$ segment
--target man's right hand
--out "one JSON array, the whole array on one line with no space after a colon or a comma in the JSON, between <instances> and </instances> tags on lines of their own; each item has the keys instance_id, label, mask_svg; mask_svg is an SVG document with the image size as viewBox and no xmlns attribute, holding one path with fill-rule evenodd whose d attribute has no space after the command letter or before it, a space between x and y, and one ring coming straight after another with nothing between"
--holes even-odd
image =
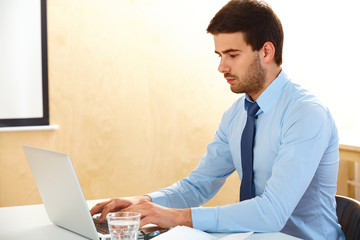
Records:
<instances>
[{"instance_id":1,"label":"man's right hand","mask_svg":"<svg viewBox=\"0 0 360 240\"><path fill-rule=\"evenodd\" d=\"M124 198L117 198L107 201L96 204L90 211L91 215L101 213L99 221L102 222L106 219L107 214L110 212L114 212L119 211L132 205L135 205L140 204L146 202L151 202L151 198L149 196L145 195L145 196L130 197Z\"/></svg>"}]
</instances>

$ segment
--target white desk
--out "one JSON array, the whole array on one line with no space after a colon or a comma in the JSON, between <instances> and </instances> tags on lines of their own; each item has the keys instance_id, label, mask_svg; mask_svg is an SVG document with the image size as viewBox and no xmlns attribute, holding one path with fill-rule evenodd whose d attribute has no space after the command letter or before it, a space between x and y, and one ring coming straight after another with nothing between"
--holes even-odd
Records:
<instances>
[{"instance_id":1,"label":"white desk","mask_svg":"<svg viewBox=\"0 0 360 240\"><path fill-rule=\"evenodd\" d=\"M77 240L85 240L86 238L57 226L52 223L48 218L47 214L43 205L33 205L13 207L6 207L0 208L0 239L3 240ZM280 233L256 233L251 236L251 240L291 240L298 239L288 235ZM215 233L212 235L220 237L226 236L226 234ZM89 201L89 206L93 206L95 201Z\"/></svg>"}]
</instances>

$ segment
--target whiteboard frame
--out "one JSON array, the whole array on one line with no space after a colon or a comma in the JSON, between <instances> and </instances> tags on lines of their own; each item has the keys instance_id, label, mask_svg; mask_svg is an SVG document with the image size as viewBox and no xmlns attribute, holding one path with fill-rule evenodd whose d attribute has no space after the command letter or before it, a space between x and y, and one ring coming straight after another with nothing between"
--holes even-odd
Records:
<instances>
[{"instance_id":1,"label":"whiteboard frame","mask_svg":"<svg viewBox=\"0 0 360 240\"><path fill-rule=\"evenodd\" d=\"M49 125L49 107L48 84L48 57L47 34L47 17L46 4L46 0L39 0L41 8L41 45L42 67L42 101L43 107L42 105L43 112L42 117L36 118L15 118L3 119L5 118L0 119L0 128L5 127L31 126L38 126Z\"/></svg>"}]
</instances>

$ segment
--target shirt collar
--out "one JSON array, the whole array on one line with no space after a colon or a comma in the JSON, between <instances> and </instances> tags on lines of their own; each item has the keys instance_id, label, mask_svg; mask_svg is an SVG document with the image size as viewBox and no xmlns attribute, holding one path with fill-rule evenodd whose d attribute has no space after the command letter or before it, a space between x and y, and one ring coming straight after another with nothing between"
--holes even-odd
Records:
<instances>
[{"instance_id":1,"label":"shirt collar","mask_svg":"<svg viewBox=\"0 0 360 240\"><path fill-rule=\"evenodd\" d=\"M281 70L280 74L275 79L264 91L258 98L256 101L260 108L260 109L256 115L258 115L262 112L266 113L269 112L274 105L279 99L283 91L282 91L286 84L290 81L286 74L285 74L283 70ZM246 94L245 93L246 100L251 101L248 95ZM245 109L247 109L247 103L245 100Z\"/></svg>"}]
</instances>

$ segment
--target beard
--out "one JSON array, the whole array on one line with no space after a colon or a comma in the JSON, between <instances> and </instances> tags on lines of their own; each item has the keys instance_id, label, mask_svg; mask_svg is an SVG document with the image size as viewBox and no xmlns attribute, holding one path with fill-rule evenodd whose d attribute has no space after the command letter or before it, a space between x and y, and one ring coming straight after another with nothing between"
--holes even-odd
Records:
<instances>
[{"instance_id":1,"label":"beard","mask_svg":"<svg viewBox=\"0 0 360 240\"><path fill-rule=\"evenodd\" d=\"M266 72L264 68L261 66L259 57L259 53L255 53L254 56L252 63L248 66L248 68L246 72L243 76L239 77L235 75L232 75L228 73L224 74L225 77L231 77L237 80L236 84L230 85L231 91L235 93L245 93L249 95L253 95L263 90L264 85L265 81Z\"/></svg>"}]
</instances>

